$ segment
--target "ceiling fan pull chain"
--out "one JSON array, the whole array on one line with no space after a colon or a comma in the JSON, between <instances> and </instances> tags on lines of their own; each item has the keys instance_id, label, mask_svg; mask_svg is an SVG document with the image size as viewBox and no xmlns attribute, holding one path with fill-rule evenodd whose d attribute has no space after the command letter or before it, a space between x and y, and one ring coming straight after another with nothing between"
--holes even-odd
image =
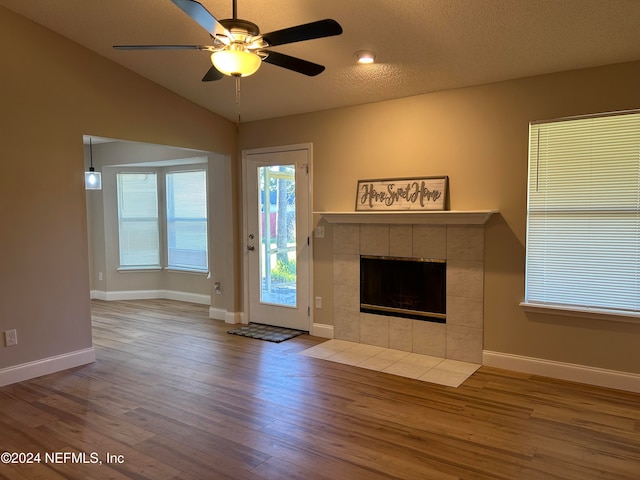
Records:
<instances>
[{"instance_id":1,"label":"ceiling fan pull chain","mask_svg":"<svg viewBox=\"0 0 640 480\"><path fill-rule=\"evenodd\" d=\"M241 121L240 106L240 76L236 76L235 78L236 86L236 98L237 118L237 124L239 125Z\"/></svg>"}]
</instances>

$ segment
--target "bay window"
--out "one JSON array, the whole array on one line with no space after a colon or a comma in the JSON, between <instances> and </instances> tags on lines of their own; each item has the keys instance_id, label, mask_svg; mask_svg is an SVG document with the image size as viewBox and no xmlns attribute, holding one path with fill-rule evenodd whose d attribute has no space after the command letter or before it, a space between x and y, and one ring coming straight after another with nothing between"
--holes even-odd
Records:
<instances>
[{"instance_id":1,"label":"bay window","mask_svg":"<svg viewBox=\"0 0 640 480\"><path fill-rule=\"evenodd\" d=\"M188 169L190 170L166 168L149 169L143 172L125 171L117 173L117 185L120 270L160 268L200 272L208 272L208 254L207 179L206 168Z\"/></svg>"}]
</instances>

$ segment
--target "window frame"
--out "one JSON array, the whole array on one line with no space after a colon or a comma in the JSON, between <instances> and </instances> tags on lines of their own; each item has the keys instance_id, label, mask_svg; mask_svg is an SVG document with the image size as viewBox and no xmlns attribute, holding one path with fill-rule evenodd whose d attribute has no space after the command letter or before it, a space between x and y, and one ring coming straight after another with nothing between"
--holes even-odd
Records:
<instances>
[{"instance_id":1,"label":"window frame","mask_svg":"<svg viewBox=\"0 0 640 480\"><path fill-rule=\"evenodd\" d=\"M116 207L118 236L118 270L124 271L141 270L158 270L162 268L162 221L159 182L160 174L154 169L145 169L135 168L137 169L119 170L116 174ZM144 220L140 219L130 220L123 220L121 214L121 203L123 193L120 186L120 175L137 175L154 175L156 182L156 216L155 218L157 230L158 254L158 262L153 264L122 264L123 254L121 247L122 242L121 233L121 222L125 222L148 221L154 218L148 217Z\"/></svg>"},{"instance_id":2,"label":"window frame","mask_svg":"<svg viewBox=\"0 0 640 480\"><path fill-rule=\"evenodd\" d=\"M175 167L168 167L163 169L164 185L164 235L165 247L164 249L165 259L163 268L173 271L201 273L209 273L209 214L208 201L209 197L208 180L208 171L205 165L199 168L192 165L181 168ZM205 258L206 268L189 267L184 265L171 265L169 261L169 225L170 221L169 208L170 204L168 183L170 174L188 173L191 172L204 172L205 200L205 206L204 204L205 215L204 219L206 240L205 241Z\"/></svg>"},{"instance_id":3,"label":"window frame","mask_svg":"<svg viewBox=\"0 0 640 480\"><path fill-rule=\"evenodd\" d=\"M210 194L208 170L207 162L184 163L177 163L161 166L130 166L124 165L116 171L116 202L119 202L120 193L118 183L118 175L122 173L136 173L155 174L157 182L158 227L159 243L159 265L143 265L133 266L121 264L120 235L120 207L116 204L116 223L118 230L117 235L118 243L117 247L118 257L118 263L117 272L141 272L164 271L198 275L209 275L211 258L210 251L210 236L209 229L210 221L209 202ZM182 171L204 171L205 177L205 191L206 231L207 238L206 243L206 269L201 269L168 265L168 237L167 226L168 222L167 177L168 173L175 173Z\"/></svg>"},{"instance_id":4,"label":"window frame","mask_svg":"<svg viewBox=\"0 0 640 480\"><path fill-rule=\"evenodd\" d=\"M622 115L640 115L640 110L626 110L628 111L613 112L534 122L530 123L529 144L527 204L527 229L525 277L525 298L520 304L524 311L576 317L619 321L631 323L640 323L640 306L636 310L625 308L621 305L619 309L578 304L566 304L543 301L539 298L531 300L529 296L529 291L532 259L531 247L532 199L533 177L537 175L533 170L538 168L538 158L532 158L532 152L539 152L540 144L534 147L532 133L535 128L559 122L568 122L576 120L588 120L615 117ZM640 140L638 140L638 156L635 156L635 151L631 158L636 160L635 168L636 172L640 172ZM633 194L640 200L640 183L633 182L637 187ZM640 220L640 203L636 203L635 212L636 218ZM565 208L570 209L573 198L560 205ZM595 207L588 210L595 217L599 210ZM588 198L592 201L596 199L596 194L591 193ZM576 213L571 219L576 219L578 214L584 214L584 210ZM635 261L636 267L639 261L636 254ZM549 207L545 200L542 206ZM570 280L565 280L565 288ZM581 232L581 230L570 230L574 232ZM558 206L556 202L550 206ZM611 200L611 196L605 198ZM602 141L598 146L603 145ZM632 145L634 149L637 145ZM566 164L562 164L563 169Z\"/></svg>"}]
</instances>

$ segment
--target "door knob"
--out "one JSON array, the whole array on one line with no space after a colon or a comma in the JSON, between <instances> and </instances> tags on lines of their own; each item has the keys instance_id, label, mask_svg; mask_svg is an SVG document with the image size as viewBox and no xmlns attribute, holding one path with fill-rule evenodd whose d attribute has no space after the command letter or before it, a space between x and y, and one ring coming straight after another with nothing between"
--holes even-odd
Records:
<instances>
[{"instance_id":1,"label":"door knob","mask_svg":"<svg viewBox=\"0 0 640 480\"><path fill-rule=\"evenodd\" d=\"M252 251L256 250L254 249L256 248L252 245L247 245L247 250Z\"/></svg>"}]
</instances>

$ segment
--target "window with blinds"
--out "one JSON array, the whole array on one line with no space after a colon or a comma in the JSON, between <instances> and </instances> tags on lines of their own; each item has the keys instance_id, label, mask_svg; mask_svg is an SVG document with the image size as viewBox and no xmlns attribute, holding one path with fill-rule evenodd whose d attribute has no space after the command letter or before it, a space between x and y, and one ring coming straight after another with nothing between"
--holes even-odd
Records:
<instances>
[{"instance_id":1,"label":"window with blinds","mask_svg":"<svg viewBox=\"0 0 640 480\"><path fill-rule=\"evenodd\" d=\"M156 267L160 265L157 174L149 172L150 173L117 173L119 243L120 261L120 267Z\"/></svg>"},{"instance_id":2,"label":"window with blinds","mask_svg":"<svg viewBox=\"0 0 640 480\"><path fill-rule=\"evenodd\" d=\"M525 305L635 316L640 314L640 111L583 118L534 123L530 127L528 208Z\"/></svg>"},{"instance_id":3,"label":"window with blinds","mask_svg":"<svg viewBox=\"0 0 640 480\"><path fill-rule=\"evenodd\" d=\"M208 271L207 248L207 212L206 173L203 169L194 171L178 171L166 173L167 239L167 263L170 268L188 269Z\"/></svg>"},{"instance_id":4,"label":"window with blinds","mask_svg":"<svg viewBox=\"0 0 640 480\"><path fill-rule=\"evenodd\" d=\"M146 172L118 172L117 177L118 216L120 268L124 270L156 268L166 267L171 269L201 272L208 272L207 168L188 170L178 167L170 168L155 168Z\"/></svg>"}]
</instances>

